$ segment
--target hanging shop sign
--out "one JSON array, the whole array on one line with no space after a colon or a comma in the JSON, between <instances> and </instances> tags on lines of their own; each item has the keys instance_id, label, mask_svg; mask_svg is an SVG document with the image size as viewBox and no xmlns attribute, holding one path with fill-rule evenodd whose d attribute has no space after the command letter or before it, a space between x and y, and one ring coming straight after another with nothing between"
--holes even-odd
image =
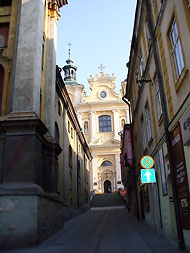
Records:
<instances>
[{"instance_id":1,"label":"hanging shop sign","mask_svg":"<svg viewBox=\"0 0 190 253\"><path fill-rule=\"evenodd\" d=\"M124 129L125 133L124 137L125 139L124 138L125 144L125 148L126 160L128 161L126 161L129 166L133 166L133 157L132 142L132 133L131 126L130 124L126 124L125 127L125 131Z\"/></svg>"},{"instance_id":2,"label":"hanging shop sign","mask_svg":"<svg viewBox=\"0 0 190 253\"><path fill-rule=\"evenodd\" d=\"M177 192L177 199L180 216L181 221L183 229L189 229L190 227L190 198L188 182L188 177L186 168L186 164L184 154L183 144L180 131L180 125L178 124L175 128L170 134L171 147L172 151L172 156L174 169L175 185Z\"/></svg>"}]
</instances>

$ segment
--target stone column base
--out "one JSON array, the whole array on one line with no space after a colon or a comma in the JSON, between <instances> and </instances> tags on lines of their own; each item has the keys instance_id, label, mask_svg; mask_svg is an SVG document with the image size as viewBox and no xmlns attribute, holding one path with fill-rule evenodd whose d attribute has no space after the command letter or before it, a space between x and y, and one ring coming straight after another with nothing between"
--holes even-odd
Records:
<instances>
[{"instance_id":1,"label":"stone column base","mask_svg":"<svg viewBox=\"0 0 190 253\"><path fill-rule=\"evenodd\" d=\"M61 229L63 225L63 214L62 205L59 200L59 196L57 192L58 170L58 156L61 151L60 147L56 142L53 137L47 135L48 129L34 112L23 112L21 113L12 113L3 120L0 121L0 248L11 248L34 245Z\"/></svg>"},{"instance_id":2,"label":"stone column base","mask_svg":"<svg viewBox=\"0 0 190 253\"><path fill-rule=\"evenodd\" d=\"M63 221L64 221L62 204L52 195L52 196L45 194L42 189L38 186L34 184L25 184L4 184L0 186L0 247L5 249L23 247L34 246L38 244L42 241L62 228L63 228Z\"/></svg>"}]
</instances>

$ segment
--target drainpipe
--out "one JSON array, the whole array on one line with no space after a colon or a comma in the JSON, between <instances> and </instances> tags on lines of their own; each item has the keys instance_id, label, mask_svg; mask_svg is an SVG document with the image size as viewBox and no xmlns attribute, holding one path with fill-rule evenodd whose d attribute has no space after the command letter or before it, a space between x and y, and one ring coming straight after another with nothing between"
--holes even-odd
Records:
<instances>
[{"instance_id":1,"label":"drainpipe","mask_svg":"<svg viewBox=\"0 0 190 253\"><path fill-rule=\"evenodd\" d=\"M155 37L154 22L153 15L151 5L151 0L144 0L145 4L147 13L148 13L147 17L149 25L151 40L154 57L156 69L156 73L159 81L158 83L161 97L161 103L163 115L164 128L165 134L165 139L167 147L168 153L168 161L169 159L171 177L173 194L175 212L177 229L178 239L178 243L179 249L184 250L185 248L184 238L183 233L178 206L177 195L177 191L175 183L174 170L173 162L172 157L172 153L170 141L170 137L168 129L169 123L169 118L167 105L166 94L164 87L164 83L161 64L156 35ZM166 4L166 0L162 2L162 7ZM163 11L164 7L162 10Z\"/></svg>"}]
</instances>

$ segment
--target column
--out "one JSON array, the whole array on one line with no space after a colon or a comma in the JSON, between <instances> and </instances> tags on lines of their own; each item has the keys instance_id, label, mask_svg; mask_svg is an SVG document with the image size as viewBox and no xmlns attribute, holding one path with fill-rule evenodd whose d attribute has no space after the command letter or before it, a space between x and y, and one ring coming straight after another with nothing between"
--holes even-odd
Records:
<instances>
[{"instance_id":1,"label":"column","mask_svg":"<svg viewBox=\"0 0 190 253\"><path fill-rule=\"evenodd\" d=\"M118 110L113 110L113 114L114 128L114 139L120 140L120 138L118 134L118 133L120 130L120 120L119 119Z\"/></svg>"},{"instance_id":2,"label":"column","mask_svg":"<svg viewBox=\"0 0 190 253\"><path fill-rule=\"evenodd\" d=\"M91 167L90 180L90 186L91 190L95 189L96 190L98 189L98 174L97 161L97 157L95 156L94 155L91 163ZM97 185L94 185L95 181L97 184Z\"/></svg>"},{"instance_id":3,"label":"column","mask_svg":"<svg viewBox=\"0 0 190 253\"><path fill-rule=\"evenodd\" d=\"M116 185L118 181L121 181L121 174L120 159L120 155L118 154L115 155L115 160L116 174ZM117 188L121 187L121 185L117 185Z\"/></svg>"},{"instance_id":4,"label":"column","mask_svg":"<svg viewBox=\"0 0 190 253\"><path fill-rule=\"evenodd\" d=\"M125 109L126 115L126 124L128 124L132 121L130 120L129 107L126 111Z\"/></svg>"},{"instance_id":5,"label":"column","mask_svg":"<svg viewBox=\"0 0 190 253\"><path fill-rule=\"evenodd\" d=\"M84 126L82 120L82 113L80 112L75 113L77 114L77 116L80 126L83 130L83 133L84 131L83 127L84 129Z\"/></svg>"},{"instance_id":6,"label":"column","mask_svg":"<svg viewBox=\"0 0 190 253\"><path fill-rule=\"evenodd\" d=\"M31 111L36 113L38 116L40 113L40 96L41 74L42 48L43 31L44 19L44 0L38 1L34 1L22 0L21 9L20 20L18 32L18 36L16 60L14 66L14 75L12 95L12 111L15 112Z\"/></svg>"}]
</instances>

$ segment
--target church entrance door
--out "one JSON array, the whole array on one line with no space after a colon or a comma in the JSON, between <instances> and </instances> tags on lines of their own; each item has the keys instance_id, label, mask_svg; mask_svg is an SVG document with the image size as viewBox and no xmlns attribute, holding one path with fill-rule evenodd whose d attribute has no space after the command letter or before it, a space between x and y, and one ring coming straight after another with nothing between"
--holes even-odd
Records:
<instances>
[{"instance_id":1,"label":"church entrance door","mask_svg":"<svg viewBox=\"0 0 190 253\"><path fill-rule=\"evenodd\" d=\"M111 182L108 180L107 179L104 183L104 193L111 193Z\"/></svg>"}]
</instances>

